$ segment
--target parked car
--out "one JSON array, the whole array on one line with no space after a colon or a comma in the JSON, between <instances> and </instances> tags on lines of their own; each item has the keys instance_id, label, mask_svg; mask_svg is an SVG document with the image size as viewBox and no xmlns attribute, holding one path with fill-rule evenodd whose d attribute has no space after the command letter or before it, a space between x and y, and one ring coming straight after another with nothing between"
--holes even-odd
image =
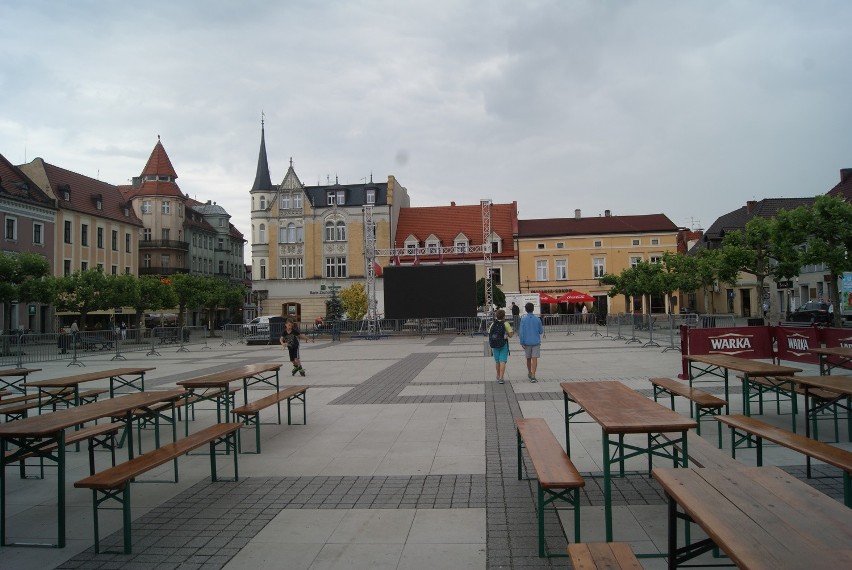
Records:
<instances>
[{"instance_id":1,"label":"parked car","mask_svg":"<svg viewBox=\"0 0 852 570\"><path fill-rule=\"evenodd\" d=\"M812 301L804 304L791 313L788 317L788 321L795 322L802 322L812 324L831 324L833 319L833 311L832 306L828 303L816 301Z\"/></svg>"}]
</instances>

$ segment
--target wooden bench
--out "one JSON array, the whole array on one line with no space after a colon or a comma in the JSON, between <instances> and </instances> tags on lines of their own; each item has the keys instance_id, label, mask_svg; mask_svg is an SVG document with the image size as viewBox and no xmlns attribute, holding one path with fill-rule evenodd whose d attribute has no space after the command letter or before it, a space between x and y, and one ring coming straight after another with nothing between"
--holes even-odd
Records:
<instances>
[{"instance_id":1,"label":"wooden bench","mask_svg":"<svg viewBox=\"0 0 852 570\"><path fill-rule=\"evenodd\" d=\"M59 390L48 392L49 400L43 403L33 400L38 400L39 396L34 394L23 397L14 398L22 403L11 406L6 406L0 407L0 415L4 415L6 422L24 418L27 417L29 410L52 406L55 412L57 405L62 404L68 406L74 404L74 397L73 392ZM79 393L80 404L83 404L97 400L98 396L109 391L106 389L92 389ZM8 403L8 401L3 401L2 404Z\"/></svg>"},{"instance_id":2,"label":"wooden bench","mask_svg":"<svg viewBox=\"0 0 852 570\"><path fill-rule=\"evenodd\" d=\"M608 543L576 543L568 545L567 550L573 568L579 570L642 570L642 567L628 543L618 542Z\"/></svg>"},{"instance_id":3,"label":"wooden bench","mask_svg":"<svg viewBox=\"0 0 852 570\"><path fill-rule=\"evenodd\" d=\"M88 449L90 474L95 474L95 448L100 447L107 449L111 452L112 465L115 466L115 451L116 447L115 436L119 429L124 427L119 423L104 423L68 432L65 437L65 446L88 440ZM16 457L15 461L20 461L20 478L34 478L27 476L25 460L35 456L33 452ZM42 452L49 452L59 447L55 444L42 447ZM44 480L44 465L43 458L40 458L40 478ZM7 458L14 454L14 451L8 451L4 453Z\"/></svg>"},{"instance_id":4,"label":"wooden bench","mask_svg":"<svg viewBox=\"0 0 852 570\"><path fill-rule=\"evenodd\" d=\"M518 418L516 422L518 443L518 480L523 480L523 449L526 449L537 477L537 497L539 552L539 557L564 557L568 554L552 554L546 552L544 532L544 507L560 499L573 507L574 515L574 541L580 543L580 496L579 491L586 483L543 418Z\"/></svg>"},{"instance_id":5,"label":"wooden bench","mask_svg":"<svg viewBox=\"0 0 852 570\"><path fill-rule=\"evenodd\" d=\"M779 445L806 455L807 459L808 477L810 477L810 462L812 458L841 469L843 473L844 501L847 506L852 507L852 479L850 475L852 471L852 452L832 445L803 436L750 417L738 415L716 417L717 421L724 423L731 429L731 443L732 457L736 456L736 448L743 443L754 443L757 448L757 466L762 466L763 461L762 448L762 443L764 439Z\"/></svg>"},{"instance_id":6,"label":"wooden bench","mask_svg":"<svg viewBox=\"0 0 852 570\"><path fill-rule=\"evenodd\" d=\"M775 394L776 406L776 414L781 415L781 402L782 396L790 401L791 409L791 428L794 434L797 430L796 416L798 412L798 403L795 395L804 395L804 388L795 382L795 377L782 377L765 377L749 378L750 389L754 389L758 398L758 410L757 415L763 415L763 394L768 393ZM812 388L808 390L810 396L817 402L830 402L838 398L836 394L817 388ZM835 440L839 441L839 427L837 406L832 406ZM814 439L818 439L818 418L814 414L813 425ZM737 377L742 380L742 376ZM792 390L788 387L792 385Z\"/></svg>"},{"instance_id":7,"label":"wooden bench","mask_svg":"<svg viewBox=\"0 0 852 570\"><path fill-rule=\"evenodd\" d=\"M306 392L309 386L294 386L276 392L270 395L236 408L231 412L239 418L246 427L255 425L256 437L256 453L261 453L260 424L260 411L272 405L278 405L278 424L281 424L281 417L280 402L287 399L287 423L291 426L291 404L292 400L301 401L303 408L303 424L306 424ZM241 442L241 437L238 436L238 448L242 453Z\"/></svg>"},{"instance_id":8,"label":"wooden bench","mask_svg":"<svg viewBox=\"0 0 852 570\"><path fill-rule=\"evenodd\" d=\"M216 470L216 446L224 442L228 449L233 449L234 473L233 481L238 481L238 463L235 436L241 426L239 423L220 423L203 429L177 441L141 455L76 482L73 487L92 489L94 513L94 527L95 552L100 553L99 537L98 510L100 505L109 500L115 500L121 504L123 513L124 554L130 554L132 549L131 526L130 482L137 477L170 461L174 462L174 482L178 482L177 458L197 448L209 443L210 447L211 477L214 482L218 481Z\"/></svg>"},{"instance_id":9,"label":"wooden bench","mask_svg":"<svg viewBox=\"0 0 852 570\"><path fill-rule=\"evenodd\" d=\"M701 419L706 416L717 416L728 403L727 401L700 390L693 388L681 382L668 378L650 378L653 388L654 402L662 394L669 394L671 410L675 410L675 395L685 397L690 403L690 417L695 417L698 424L696 433L701 434ZM719 437L719 446L721 447L722 441L721 431Z\"/></svg>"}]
</instances>

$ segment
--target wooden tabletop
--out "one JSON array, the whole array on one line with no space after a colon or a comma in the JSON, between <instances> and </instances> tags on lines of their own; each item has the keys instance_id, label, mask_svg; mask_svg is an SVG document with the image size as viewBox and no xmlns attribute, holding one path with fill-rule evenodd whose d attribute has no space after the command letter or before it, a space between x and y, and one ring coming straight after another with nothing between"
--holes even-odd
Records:
<instances>
[{"instance_id":1,"label":"wooden tabletop","mask_svg":"<svg viewBox=\"0 0 852 570\"><path fill-rule=\"evenodd\" d=\"M808 352L820 355L831 356L836 356L852 358L852 348L846 347L820 347L816 348L809 348L807 352Z\"/></svg>"},{"instance_id":2,"label":"wooden tabletop","mask_svg":"<svg viewBox=\"0 0 852 570\"><path fill-rule=\"evenodd\" d=\"M261 363L241 366L231 369L177 382L175 383L188 389L200 388L221 387L226 386L231 382L238 380L242 380L266 372L277 371L283 366L279 363Z\"/></svg>"},{"instance_id":3,"label":"wooden tabletop","mask_svg":"<svg viewBox=\"0 0 852 570\"><path fill-rule=\"evenodd\" d=\"M36 437L49 435L76 425L96 420L101 418L123 414L130 410L148 406L155 403L172 400L182 397L186 392L182 389L171 389L173 390L141 392L120 396L83 405L25 418L6 423L0 425L0 437L9 436L29 436Z\"/></svg>"},{"instance_id":4,"label":"wooden tabletop","mask_svg":"<svg viewBox=\"0 0 852 570\"><path fill-rule=\"evenodd\" d=\"M598 381L596 382L575 382L561 383L562 390L579 405L609 434L628 433L662 433L682 431L697 427L696 421L671 410L631 389L619 381Z\"/></svg>"},{"instance_id":5,"label":"wooden tabletop","mask_svg":"<svg viewBox=\"0 0 852 570\"><path fill-rule=\"evenodd\" d=\"M57 378L24 383L24 386L31 387L68 387L87 382L128 375L137 375L155 369L155 367L145 367L143 368L120 368L107 370L99 372L92 372Z\"/></svg>"},{"instance_id":6,"label":"wooden tabletop","mask_svg":"<svg viewBox=\"0 0 852 570\"><path fill-rule=\"evenodd\" d=\"M787 380L809 388L819 388L840 395L852 395L852 376L794 376L784 380Z\"/></svg>"},{"instance_id":7,"label":"wooden tabletop","mask_svg":"<svg viewBox=\"0 0 852 570\"><path fill-rule=\"evenodd\" d=\"M705 363L745 373L752 376L775 376L792 375L803 370L801 369L792 367L777 365L756 360L721 354L707 354L705 355L685 355L683 358L689 361Z\"/></svg>"},{"instance_id":8,"label":"wooden tabletop","mask_svg":"<svg viewBox=\"0 0 852 570\"><path fill-rule=\"evenodd\" d=\"M739 568L775 570L785 568L833 568L852 567L852 510L776 467L745 467L738 469L654 468L651 474L683 509L731 559Z\"/></svg>"},{"instance_id":9,"label":"wooden tabletop","mask_svg":"<svg viewBox=\"0 0 852 570\"><path fill-rule=\"evenodd\" d=\"M17 369L10 369L0 370L0 377L15 376L26 376L31 373L37 372L43 369L15 368Z\"/></svg>"}]
</instances>

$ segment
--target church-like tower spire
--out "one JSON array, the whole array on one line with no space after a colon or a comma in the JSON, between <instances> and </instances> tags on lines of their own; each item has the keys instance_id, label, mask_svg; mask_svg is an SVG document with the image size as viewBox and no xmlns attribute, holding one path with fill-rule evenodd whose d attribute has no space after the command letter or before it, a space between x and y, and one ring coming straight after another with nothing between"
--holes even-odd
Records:
<instances>
[{"instance_id":1,"label":"church-like tower spire","mask_svg":"<svg viewBox=\"0 0 852 570\"><path fill-rule=\"evenodd\" d=\"M272 189L272 184L270 176L265 141L265 136L264 119L262 114L261 131L261 140L257 168L255 179L251 191L267 191Z\"/></svg>"}]
</instances>

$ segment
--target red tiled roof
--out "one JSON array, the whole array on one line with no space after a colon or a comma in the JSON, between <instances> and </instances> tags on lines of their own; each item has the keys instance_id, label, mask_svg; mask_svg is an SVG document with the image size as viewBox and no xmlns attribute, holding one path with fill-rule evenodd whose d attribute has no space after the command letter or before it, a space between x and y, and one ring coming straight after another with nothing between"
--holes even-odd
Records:
<instances>
[{"instance_id":1,"label":"red tiled roof","mask_svg":"<svg viewBox=\"0 0 852 570\"><path fill-rule=\"evenodd\" d=\"M164 176L170 176L173 180L178 177L166 152L158 136L158 141L153 150L146 165L142 172L141 176L151 175Z\"/></svg>"},{"instance_id":2,"label":"red tiled roof","mask_svg":"<svg viewBox=\"0 0 852 570\"><path fill-rule=\"evenodd\" d=\"M649 214L646 215L610 216L574 218L561 218L522 220L518 220L518 238L557 236L619 234L625 234L641 232L673 232L679 229L665 214Z\"/></svg>"},{"instance_id":3,"label":"red tiled roof","mask_svg":"<svg viewBox=\"0 0 852 570\"><path fill-rule=\"evenodd\" d=\"M123 196L117 186L50 164L40 159L35 160L41 162L45 175L56 198L58 204L61 208L133 225L142 226L142 222L136 215L128 200ZM64 194L67 187L69 200L64 200ZM97 200L101 200L101 209L97 208Z\"/></svg>"},{"instance_id":4,"label":"red tiled roof","mask_svg":"<svg viewBox=\"0 0 852 570\"><path fill-rule=\"evenodd\" d=\"M416 236L422 248L428 236L435 235L440 241L442 246L451 246L458 235L462 232L469 240L470 245L482 245L482 209L480 205L448 206L401 208L394 239L396 247L402 248L406 239L411 235ZM502 238L502 253L494 257L514 257L515 253L513 237L517 230L517 204L491 204L491 231Z\"/></svg>"},{"instance_id":5,"label":"red tiled roof","mask_svg":"<svg viewBox=\"0 0 852 570\"><path fill-rule=\"evenodd\" d=\"M52 208L56 207L53 200L34 182L17 167L12 164L0 153L0 195L9 197L14 200L26 202Z\"/></svg>"}]
</instances>

